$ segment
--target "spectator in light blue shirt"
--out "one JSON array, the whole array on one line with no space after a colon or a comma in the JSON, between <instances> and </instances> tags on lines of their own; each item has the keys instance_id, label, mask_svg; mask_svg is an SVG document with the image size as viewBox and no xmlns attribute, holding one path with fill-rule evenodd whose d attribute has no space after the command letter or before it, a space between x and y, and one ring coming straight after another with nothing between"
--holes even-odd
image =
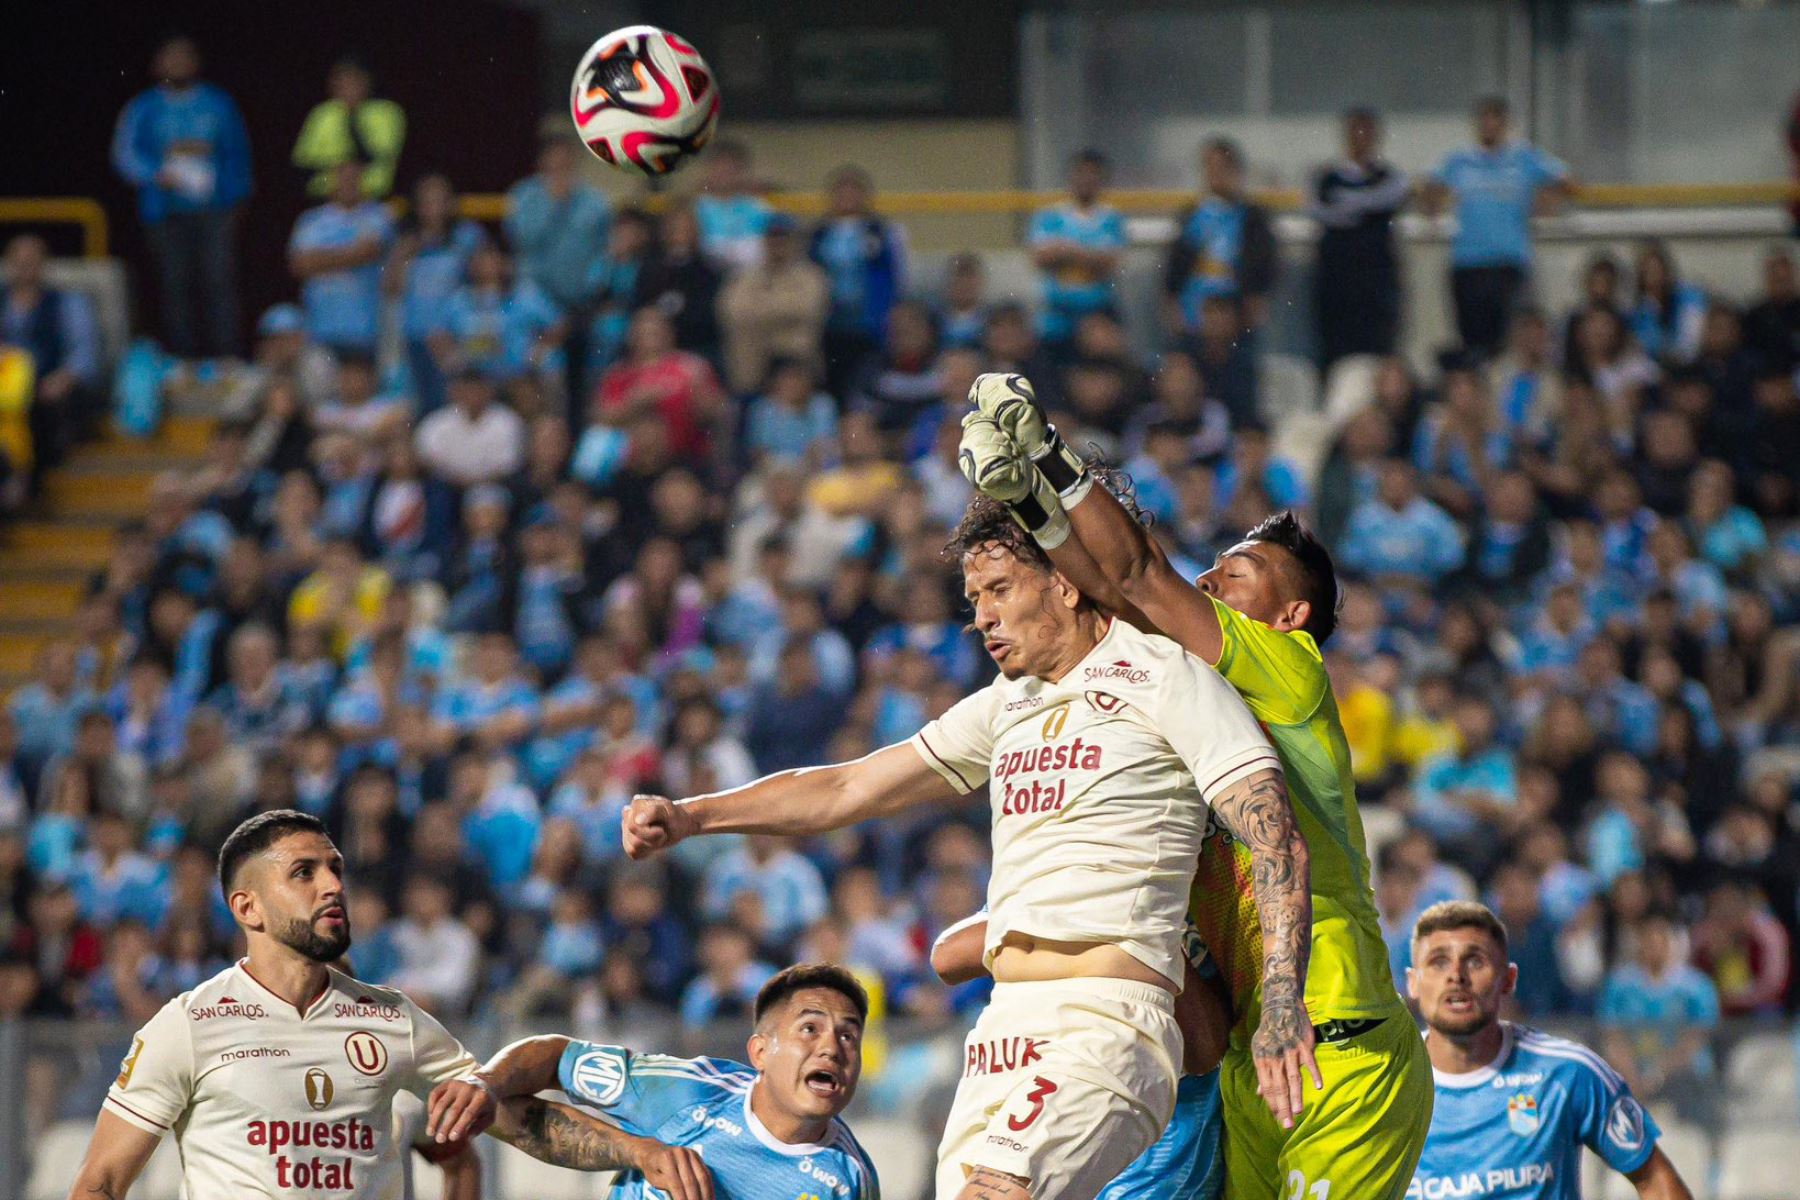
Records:
<instances>
[{"instance_id":1,"label":"spectator in light blue shirt","mask_svg":"<svg viewBox=\"0 0 1800 1200\"><path fill-rule=\"evenodd\" d=\"M1769 546L1767 531L1760 517L1750 509L1735 503L1735 480L1731 466L1709 458L1697 465L1689 482L1688 505L1684 522L1688 534L1698 548L1703 559L1729 577L1740 579L1749 574L1766 554Z\"/></svg>"},{"instance_id":2,"label":"spectator in light blue shirt","mask_svg":"<svg viewBox=\"0 0 1800 1200\"><path fill-rule=\"evenodd\" d=\"M526 276L509 285L509 261L497 246L485 245L476 249L469 260L466 285L458 288L444 305L441 323L431 338L441 368L450 371L468 367L501 384L533 374L561 369L560 347L570 326L546 292Z\"/></svg>"},{"instance_id":3,"label":"spectator in light blue shirt","mask_svg":"<svg viewBox=\"0 0 1800 1200\"><path fill-rule=\"evenodd\" d=\"M25 766L23 773L30 782L50 758L72 750L80 717L92 703L92 697L78 684L76 648L69 642L50 642L39 652L33 680L14 691L7 704L17 731L18 758Z\"/></svg>"},{"instance_id":4,"label":"spectator in light blue shirt","mask_svg":"<svg viewBox=\"0 0 1800 1200\"><path fill-rule=\"evenodd\" d=\"M234 215L251 190L250 148L243 118L234 100L220 88L198 80L201 62L193 40L177 35L158 47L152 70L158 85L134 97L121 113L112 144L114 170L138 192L138 208L159 272L164 330L171 352L183 357L231 355L237 348L238 323Z\"/></svg>"},{"instance_id":5,"label":"spectator in light blue shirt","mask_svg":"<svg viewBox=\"0 0 1800 1200\"><path fill-rule=\"evenodd\" d=\"M329 347L374 353L379 334L382 262L393 236L393 221L382 204L364 199L361 188L363 165L353 161L339 165L333 173L334 189L329 201L303 214L295 225L288 247L290 269L302 283L302 300L310 338Z\"/></svg>"},{"instance_id":6,"label":"spectator in light blue shirt","mask_svg":"<svg viewBox=\"0 0 1800 1200\"><path fill-rule=\"evenodd\" d=\"M763 236L773 209L763 200L753 194L752 157L747 145L727 139L715 141L706 158L702 194L695 200L694 215L700 228L701 250L724 271L758 265L762 260Z\"/></svg>"},{"instance_id":7,"label":"spectator in light blue shirt","mask_svg":"<svg viewBox=\"0 0 1800 1200\"><path fill-rule=\"evenodd\" d=\"M760 903L766 941L784 945L825 914L829 900L817 867L806 857L789 848L781 838L757 834L746 839L745 844L716 859L706 870L701 901L702 912L711 920L728 920L740 893L753 893Z\"/></svg>"},{"instance_id":8,"label":"spectator in light blue shirt","mask_svg":"<svg viewBox=\"0 0 1800 1200\"><path fill-rule=\"evenodd\" d=\"M765 391L749 404L743 449L753 465L767 458L796 460L815 468L823 466L837 433L837 409L830 396L817 389L817 374L809 362L791 358L778 358L772 362Z\"/></svg>"},{"instance_id":9,"label":"spectator in light blue shirt","mask_svg":"<svg viewBox=\"0 0 1800 1200\"><path fill-rule=\"evenodd\" d=\"M444 375L431 353L429 339L445 323L449 301L463 281L471 255L489 239L477 222L457 217L457 201L449 180L440 173L422 177L414 186L412 210L402 224L384 270L386 291L399 300L402 333L419 418L430 414L446 402Z\"/></svg>"},{"instance_id":10,"label":"spectator in light blue shirt","mask_svg":"<svg viewBox=\"0 0 1800 1200\"><path fill-rule=\"evenodd\" d=\"M75 858L68 878L84 920L105 926L127 918L152 927L162 915L162 893L167 869L133 848L131 824L123 814L102 808L87 818L87 850Z\"/></svg>"},{"instance_id":11,"label":"spectator in light blue shirt","mask_svg":"<svg viewBox=\"0 0 1800 1200\"><path fill-rule=\"evenodd\" d=\"M1665 1094L1681 1110L1706 1107L1704 1100L1716 1086L1714 1062L1709 1043L1720 1017L1718 993L1708 976L1681 959L1676 925L1666 916L1652 915L1641 920L1629 931L1630 960L1612 968L1603 987L1598 1004L1603 1050L1640 1098L1650 1102Z\"/></svg>"},{"instance_id":12,"label":"spectator in light blue shirt","mask_svg":"<svg viewBox=\"0 0 1800 1200\"><path fill-rule=\"evenodd\" d=\"M1463 532L1445 511L1418 494L1414 469L1403 460L1387 460L1382 466L1376 497L1353 508L1338 556L1347 568L1364 576L1428 587L1463 564L1464 554Z\"/></svg>"},{"instance_id":13,"label":"spectator in light blue shirt","mask_svg":"<svg viewBox=\"0 0 1800 1200\"><path fill-rule=\"evenodd\" d=\"M1647 756L1654 752L1657 732L1658 705L1655 697L1645 687L1622 675L1619 645L1609 637L1597 637L1582 648L1577 663L1577 689L1592 722L1602 737L1615 740L1634 753Z\"/></svg>"},{"instance_id":14,"label":"spectator in light blue shirt","mask_svg":"<svg viewBox=\"0 0 1800 1200\"><path fill-rule=\"evenodd\" d=\"M825 271L830 283L830 302L824 338L825 360L834 391L841 390L863 358L881 344L890 310L906 289L907 243L904 227L879 216L873 209L873 181L868 172L859 166L847 165L834 170L825 187L832 210L811 236L809 256Z\"/></svg>"},{"instance_id":15,"label":"spectator in light blue shirt","mask_svg":"<svg viewBox=\"0 0 1800 1200\"><path fill-rule=\"evenodd\" d=\"M751 1016L757 991L775 974L775 968L755 957L756 948L750 936L742 929L725 925L711 925L701 935L699 954L703 971L690 982L681 994L678 1009L682 1023L689 1028L698 1028L722 1019L747 1018Z\"/></svg>"},{"instance_id":16,"label":"spectator in light blue shirt","mask_svg":"<svg viewBox=\"0 0 1800 1200\"><path fill-rule=\"evenodd\" d=\"M1471 695L1459 699L1453 717L1462 743L1459 750L1424 762L1413 790L1412 819L1455 853L1454 857L1465 862L1491 862L1501 845L1496 833L1513 825L1518 795L1514 752L1493 742L1498 720L1492 706L1483 698Z\"/></svg>"},{"instance_id":17,"label":"spectator in light blue shirt","mask_svg":"<svg viewBox=\"0 0 1800 1200\"><path fill-rule=\"evenodd\" d=\"M1451 243L1452 277L1458 333L1465 348L1486 358L1499 349L1513 311L1527 283L1532 254L1530 222L1542 194L1554 199L1570 194L1573 185L1566 165L1530 144L1509 138L1510 111L1503 97L1485 97L1475 108L1476 145L1449 154L1428 185L1427 205L1436 212L1453 196L1458 227Z\"/></svg>"},{"instance_id":18,"label":"spectator in light blue shirt","mask_svg":"<svg viewBox=\"0 0 1800 1200\"><path fill-rule=\"evenodd\" d=\"M1639 250L1636 267L1636 301L1624 316L1641 349L1652 358L1667 363L1689 363L1698 355L1709 301L1704 289L1677 277L1667 247L1653 240Z\"/></svg>"},{"instance_id":19,"label":"spectator in light blue shirt","mask_svg":"<svg viewBox=\"0 0 1800 1200\"><path fill-rule=\"evenodd\" d=\"M1127 241L1123 217L1115 208L1099 201L1109 175L1109 163L1097 149L1078 151L1069 164L1070 200L1035 213L1027 237L1033 264L1040 271L1044 306L1040 318L1040 336L1045 344L1053 347L1069 341L1082 314L1115 306L1114 282Z\"/></svg>"},{"instance_id":20,"label":"spectator in light blue shirt","mask_svg":"<svg viewBox=\"0 0 1800 1200\"><path fill-rule=\"evenodd\" d=\"M35 470L57 465L72 443L89 432L103 409L101 346L96 319L89 298L79 290L54 288L47 284L48 248L42 237L27 233L8 241L0 270L0 346L15 346L30 354L34 379L28 414Z\"/></svg>"},{"instance_id":21,"label":"spectator in light blue shirt","mask_svg":"<svg viewBox=\"0 0 1800 1200\"><path fill-rule=\"evenodd\" d=\"M580 309L592 299L600 284L606 257L611 212L602 193L577 179L577 150L571 139L558 135L545 138L540 147L537 173L515 185L508 193L504 227L507 238L518 258L521 277L535 283L553 303L566 310Z\"/></svg>"}]
</instances>

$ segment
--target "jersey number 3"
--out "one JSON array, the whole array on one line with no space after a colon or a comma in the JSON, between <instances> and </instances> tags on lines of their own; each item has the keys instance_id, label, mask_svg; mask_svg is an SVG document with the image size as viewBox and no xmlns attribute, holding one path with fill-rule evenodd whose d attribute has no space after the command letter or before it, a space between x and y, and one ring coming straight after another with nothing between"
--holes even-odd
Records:
<instances>
[{"instance_id":1,"label":"jersey number 3","mask_svg":"<svg viewBox=\"0 0 1800 1200\"><path fill-rule=\"evenodd\" d=\"M1016 1116L1008 1116L1008 1127L1015 1132L1023 1131L1033 1124L1041 1114L1044 1108L1046 1098L1057 1090L1057 1085L1044 1077L1040 1076L1034 1078L1035 1088L1024 1097L1031 1106L1030 1110L1023 1118Z\"/></svg>"}]
</instances>

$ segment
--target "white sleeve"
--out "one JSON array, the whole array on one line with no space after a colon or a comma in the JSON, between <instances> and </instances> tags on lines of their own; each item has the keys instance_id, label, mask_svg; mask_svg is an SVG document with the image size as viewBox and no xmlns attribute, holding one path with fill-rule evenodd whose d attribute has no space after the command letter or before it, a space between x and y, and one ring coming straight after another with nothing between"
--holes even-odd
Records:
<instances>
[{"instance_id":1,"label":"white sleeve","mask_svg":"<svg viewBox=\"0 0 1800 1200\"><path fill-rule=\"evenodd\" d=\"M407 998L403 1004L411 1019L413 1061L411 1075L402 1082L405 1089L424 1099L437 1084L472 1074L480 1064L442 1024Z\"/></svg>"},{"instance_id":2,"label":"white sleeve","mask_svg":"<svg viewBox=\"0 0 1800 1200\"><path fill-rule=\"evenodd\" d=\"M1185 651L1170 661L1169 669L1162 673L1162 685L1145 699L1152 709L1147 714L1192 773L1203 798L1209 803L1233 783L1257 771L1282 766L1270 742L1241 697L1226 680L1197 657Z\"/></svg>"},{"instance_id":3,"label":"white sleeve","mask_svg":"<svg viewBox=\"0 0 1800 1200\"><path fill-rule=\"evenodd\" d=\"M997 693L995 685L991 685L965 698L917 733L910 741L929 767L961 794L973 792L987 781L990 771L993 736L993 719Z\"/></svg>"},{"instance_id":4,"label":"white sleeve","mask_svg":"<svg viewBox=\"0 0 1800 1200\"><path fill-rule=\"evenodd\" d=\"M159 1136L172 1128L191 1103L194 1079L191 1027L186 1008L188 993L171 1000L139 1030L104 1101L103 1108L136 1127Z\"/></svg>"}]
</instances>

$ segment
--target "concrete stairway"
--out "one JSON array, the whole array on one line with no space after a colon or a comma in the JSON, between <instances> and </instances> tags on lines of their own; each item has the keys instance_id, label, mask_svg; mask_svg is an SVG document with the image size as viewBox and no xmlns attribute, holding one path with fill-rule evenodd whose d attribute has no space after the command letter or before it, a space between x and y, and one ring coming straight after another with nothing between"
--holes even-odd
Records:
<instances>
[{"instance_id":1,"label":"concrete stairway","mask_svg":"<svg viewBox=\"0 0 1800 1200\"><path fill-rule=\"evenodd\" d=\"M76 450L64 465L46 474L41 497L9 524L0 525L0 696L28 677L42 645L72 632L72 622L91 574L106 564L116 530L144 515L152 480L161 470L194 468L201 462L214 421L204 416L171 415L154 438L136 439L114 434Z\"/></svg>"}]
</instances>

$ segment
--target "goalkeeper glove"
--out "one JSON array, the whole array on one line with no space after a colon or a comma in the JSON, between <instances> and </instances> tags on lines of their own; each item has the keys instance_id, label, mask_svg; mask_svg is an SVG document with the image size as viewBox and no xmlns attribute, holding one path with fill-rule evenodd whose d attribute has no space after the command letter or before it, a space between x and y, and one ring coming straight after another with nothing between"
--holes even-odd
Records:
<instances>
[{"instance_id":1,"label":"goalkeeper glove","mask_svg":"<svg viewBox=\"0 0 1800 1200\"><path fill-rule=\"evenodd\" d=\"M1065 507L1070 507L1084 497L1091 485L1085 462L1067 446L1053 425L1046 422L1035 401L1035 393L1028 379L1018 374L986 373L979 376L970 388L969 401L981 415L994 421L1037 469L1061 498Z\"/></svg>"},{"instance_id":2,"label":"goalkeeper glove","mask_svg":"<svg viewBox=\"0 0 1800 1200\"><path fill-rule=\"evenodd\" d=\"M964 475L978 491L1005 505L1015 521L1046 550L1053 550L1069 537L1070 525L1058 495L1040 471L1036 470L997 423L975 411L963 417L963 432L959 447L959 465Z\"/></svg>"}]
</instances>

